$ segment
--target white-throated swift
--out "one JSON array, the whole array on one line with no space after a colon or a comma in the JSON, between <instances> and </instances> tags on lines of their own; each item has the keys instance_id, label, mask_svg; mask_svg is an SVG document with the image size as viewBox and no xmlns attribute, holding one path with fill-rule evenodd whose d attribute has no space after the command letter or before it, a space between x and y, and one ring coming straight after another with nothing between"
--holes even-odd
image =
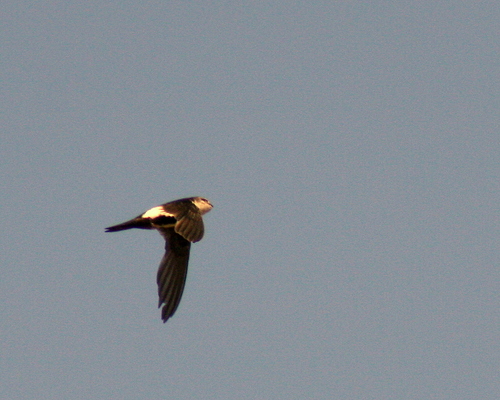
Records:
<instances>
[{"instance_id":1,"label":"white-throated swift","mask_svg":"<svg viewBox=\"0 0 500 400\"><path fill-rule=\"evenodd\" d=\"M135 228L144 229L157 229L165 240L165 253L162 259L158 270L157 277L159 300L159 308L163 303L162 314L163 323L174 315L181 299L186 279L191 242L197 242L201 240L204 234L204 227L202 216L213 208L212 204L206 199L201 197L191 197L177 200L152 208L139 216L126 222L106 228L105 232L113 232Z\"/></svg>"}]
</instances>

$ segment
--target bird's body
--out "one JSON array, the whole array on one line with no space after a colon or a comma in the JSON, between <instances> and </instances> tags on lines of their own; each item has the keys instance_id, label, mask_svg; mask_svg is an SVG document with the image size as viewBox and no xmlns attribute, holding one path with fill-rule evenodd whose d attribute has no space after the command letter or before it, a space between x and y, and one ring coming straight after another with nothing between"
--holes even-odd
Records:
<instances>
[{"instance_id":1,"label":"bird's body","mask_svg":"<svg viewBox=\"0 0 500 400\"><path fill-rule=\"evenodd\" d=\"M165 239L165 252L159 267L157 277L159 300L159 308L163 303L162 316L163 322L167 321L175 312L182 296L186 278L191 242L196 242L202 239L204 230L202 215L210 211L213 207L207 199L199 197L192 197L177 200L152 208L139 216L123 223L106 228L106 232L113 232L135 228L142 229L157 229Z\"/></svg>"}]
</instances>

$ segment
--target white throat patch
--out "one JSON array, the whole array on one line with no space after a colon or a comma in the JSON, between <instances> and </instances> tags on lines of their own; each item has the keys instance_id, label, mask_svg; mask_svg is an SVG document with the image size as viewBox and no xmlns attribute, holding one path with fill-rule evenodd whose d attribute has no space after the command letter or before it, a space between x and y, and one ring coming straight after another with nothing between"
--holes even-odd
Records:
<instances>
[{"instance_id":1,"label":"white throat patch","mask_svg":"<svg viewBox=\"0 0 500 400\"><path fill-rule=\"evenodd\" d=\"M200 214L203 215L211 210L213 207L207 200L200 198L195 198L194 200L193 198L193 203L197 206L200 211Z\"/></svg>"}]
</instances>

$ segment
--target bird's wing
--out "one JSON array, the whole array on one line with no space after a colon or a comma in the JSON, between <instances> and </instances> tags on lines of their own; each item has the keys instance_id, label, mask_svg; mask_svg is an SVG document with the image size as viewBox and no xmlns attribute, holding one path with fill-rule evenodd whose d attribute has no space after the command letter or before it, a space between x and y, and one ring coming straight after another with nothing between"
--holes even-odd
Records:
<instances>
[{"instance_id":1,"label":"bird's wing","mask_svg":"<svg viewBox=\"0 0 500 400\"><path fill-rule=\"evenodd\" d=\"M175 232L173 228L165 228L159 230L165 239L165 253L162 259L158 270L157 277L159 300L159 308L163 303L162 314L162 319L164 323L174 314L180 302L184 288L187 274L190 246L190 242Z\"/></svg>"},{"instance_id":2,"label":"bird's wing","mask_svg":"<svg viewBox=\"0 0 500 400\"><path fill-rule=\"evenodd\" d=\"M163 207L166 212L170 213L175 217L177 221L175 225L175 232L191 242L196 242L201 240L204 234L204 226L201 214L197 206L190 200L188 201L178 201L165 204Z\"/></svg>"}]
</instances>

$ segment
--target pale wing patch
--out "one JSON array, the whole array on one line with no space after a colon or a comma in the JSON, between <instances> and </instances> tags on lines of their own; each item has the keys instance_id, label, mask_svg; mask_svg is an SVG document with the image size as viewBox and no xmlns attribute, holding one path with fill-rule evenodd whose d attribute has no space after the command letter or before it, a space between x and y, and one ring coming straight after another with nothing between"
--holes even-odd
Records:
<instances>
[{"instance_id":1,"label":"pale wing patch","mask_svg":"<svg viewBox=\"0 0 500 400\"><path fill-rule=\"evenodd\" d=\"M145 212L141 217L144 218L148 218L153 219L162 216L170 217L174 217L174 215L165 211L163 207L164 206L157 206Z\"/></svg>"}]
</instances>

